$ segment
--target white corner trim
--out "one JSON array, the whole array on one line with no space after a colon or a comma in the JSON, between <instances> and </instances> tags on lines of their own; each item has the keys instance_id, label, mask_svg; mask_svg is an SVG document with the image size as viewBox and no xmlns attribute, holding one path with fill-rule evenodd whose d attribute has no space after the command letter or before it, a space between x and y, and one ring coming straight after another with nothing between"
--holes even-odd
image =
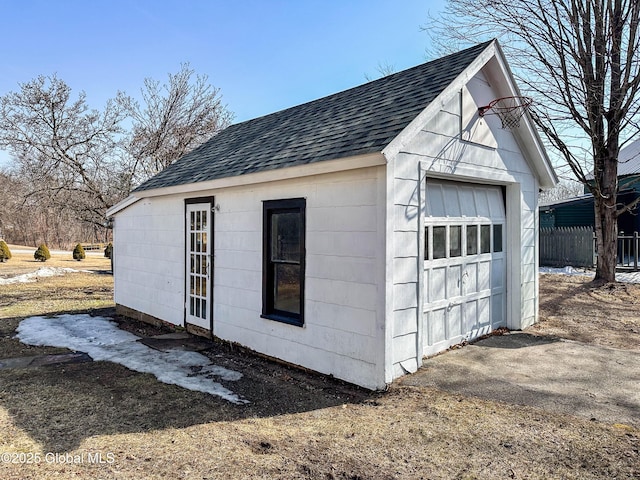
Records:
<instances>
[{"instance_id":1,"label":"white corner trim","mask_svg":"<svg viewBox=\"0 0 640 480\"><path fill-rule=\"evenodd\" d=\"M206 181L146 190L135 192L136 196L140 198L189 193L255 184L323 174L377 166L386 165L387 161L385 156L380 152L318 162L290 167L276 169Z\"/></svg>"}]
</instances>

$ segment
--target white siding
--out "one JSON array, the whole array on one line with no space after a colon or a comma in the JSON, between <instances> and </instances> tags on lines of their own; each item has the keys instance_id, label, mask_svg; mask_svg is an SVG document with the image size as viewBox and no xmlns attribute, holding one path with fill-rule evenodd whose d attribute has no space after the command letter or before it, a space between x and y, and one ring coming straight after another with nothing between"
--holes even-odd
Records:
<instances>
[{"instance_id":1,"label":"white siding","mask_svg":"<svg viewBox=\"0 0 640 480\"><path fill-rule=\"evenodd\" d=\"M114 290L115 302L175 324L183 324L184 286L184 205L181 199L174 197L166 197L161 199L141 200L119 213L115 220L114 241L115 285Z\"/></svg>"},{"instance_id":2,"label":"white siding","mask_svg":"<svg viewBox=\"0 0 640 480\"><path fill-rule=\"evenodd\" d=\"M384 387L384 256L379 253L384 240L384 167L368 168L269 183L199 192L197 196L214 196L217 209L214 215L214 316L214 336L243 345L262 353L370 388ZM184 268L183 264L184 196L170 198L158 197L142 200L117 215L115 248L120 251L116 268L116 302L178 325L183 325ZM262 218L263 200L306 197L306 262L304 327L298 327L262 318ZM173 257L145 255L150 243L162 236L164 245L175 251Z\"/></svg>"},{"instance_id":3,"label":"white siding","mask_svg":"<svg viewBox=\"0 0 640 480\"><path fill-rule=\"evenodd\" d=\"M522 328L536 321L537 315L536 243L537 239L537 180L521 150L517 140L509 130L502 130L498 117L487 114L482 120L477 115L477 107L488 103L499 95L492 89L480 71L462 90L451 96L440 105L440 110L411 138L405 140L399 152L389 159L390 165L388 171L393 187L390 199L394 202L393 239L393 263L403 269L393 269L393 316L391 342L393 365L386 368L393 378L413 369L421 362L420 346L421 314L418 307L420 294L419 277L406 274L420 269L423 237L420 231L424 213L421 209L424 176L460 181L508 185L507 203L515 197L518 203L507 207L507 211L508 295L518 295L517 301L508 303L507 312L507 325L511 328ZM415 302L407 297L414 294Z\"/></svg>"}]
</instances>

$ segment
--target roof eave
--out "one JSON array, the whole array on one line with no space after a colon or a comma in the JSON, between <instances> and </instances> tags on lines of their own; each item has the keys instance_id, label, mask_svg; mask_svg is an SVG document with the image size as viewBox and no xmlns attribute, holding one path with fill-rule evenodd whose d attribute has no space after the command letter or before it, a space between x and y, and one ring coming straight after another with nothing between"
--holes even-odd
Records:
<instances>
[{"instance_id":1,"label":"roof eave","mask_svg":"<svg viewBox=\"0 0 640 480\"><path fill-rule=\"evenodd\" d=\"M182 184L134 192L137 198L144 198L178 194L195 194L199 192L277 181L350 170L385 165L387 158L380 152L366 154L323 161L308 164L262 171L247 174L191 183Z\"/></svg>"},{"instance_id":2,"label":"roof eave","mask_svg":"<svg viewBox=\"0 0 640 480\"><path fill-rule=\"evenodd\" d=\"M119 212L127 208L141 199L137 196L133 195L129 195L129 196L115 205L110 208L106 212L106 218L109 218L115 215Z\"/></svg>"}]
</instances>

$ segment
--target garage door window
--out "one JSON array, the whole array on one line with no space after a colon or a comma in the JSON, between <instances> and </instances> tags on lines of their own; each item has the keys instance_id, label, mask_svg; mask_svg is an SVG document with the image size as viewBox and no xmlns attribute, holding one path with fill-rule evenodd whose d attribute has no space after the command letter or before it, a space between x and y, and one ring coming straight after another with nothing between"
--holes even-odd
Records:
<instances>
[{"instance_id":1,"label":"garage door window","mask_svg":"<svg viewBox=\"0 0 640 480\"><path fill-rule=\"evenodd\" d=\"M481 253L491 253L491 243L490 239L491 231L491 225L481 225L481 234L480 249Z\"/></svg>"},{"instance_id":2,"label":"garage door window","mask_svg":"<svg viewBox=\"0 0 640 480\"><path fill-rule=\"evenodd\" d=\"M467 224L446 226L438 225L425 228L425 242L424 260L433 260L491 253L499 253L503 251L503 224L487 225ZM432 245L432 251L428 248Z\"/></svg>"},{"instance_id":3,"label":"garage door window","mask_svg":"<svg viewBox=\"0 0 640 480\"><path fill-rule=\"evenodd\" d=\"M502 225L500 224L494 224L493 227L493 252L502 252L503 248L502 241Z\"/></svg>"},{"instance_id":4,"label":"garage door window","mask_svg":"<svg viewBox=\"0 0 640 480\"><path fill-rule=\"evenodd\" d=\"M433 258L436 259L446 258L446 226L434 226L432 230L433 235L433 239L432 243L433 247Z\"/></svg>"},{"instance_id":5,"label":"garage door window","mask_svg":"<svg viewBox=\"0 0 640 480\"><path fill-rule=\"evenodd\" d=\"M462 226L450 226L449 229L449 257L460 257L462 254Z\"/></svg>"},{"instance_id":6,"label":"garage door window","mask_svg":"<svg viewBox=\"0 0 640 480\"><path fill-rule=\"evenodd\" d=\"M478 225L468 225L466 231L466 251L467 255L473 255L477 254L478 250Z\"/></svg>"}]
</instances>

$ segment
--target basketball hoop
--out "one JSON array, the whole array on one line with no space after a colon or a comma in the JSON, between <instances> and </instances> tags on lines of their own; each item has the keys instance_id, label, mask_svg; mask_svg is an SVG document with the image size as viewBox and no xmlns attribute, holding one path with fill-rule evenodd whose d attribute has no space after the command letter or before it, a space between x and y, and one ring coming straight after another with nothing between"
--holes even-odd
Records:
<instances>
[{"instance_id":1,"label":"basketball hoop","mask_svg":"<svg viewBox=\"0 0 640 480\"><path fill-rule=\"evenodd\" d=\"M513 129L519 127L520 120L526 111L528 111L533 102L530 97L522 96L512 96L495 99L487 105L479 108L478 113L480 117L490 114L496 114L501 120L503 129Z\"/></svg>"}]
</instances>

